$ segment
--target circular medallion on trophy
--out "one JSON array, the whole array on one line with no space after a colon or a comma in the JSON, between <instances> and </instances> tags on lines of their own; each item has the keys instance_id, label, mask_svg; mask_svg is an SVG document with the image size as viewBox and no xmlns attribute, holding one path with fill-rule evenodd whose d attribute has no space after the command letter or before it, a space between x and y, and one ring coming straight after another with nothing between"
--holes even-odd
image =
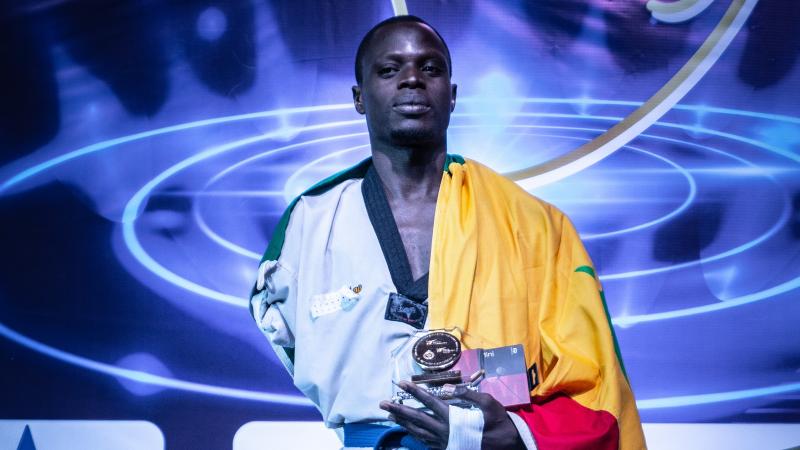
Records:
<instances>
[{"instance_id":1,"label":"circular medallion on trophy","mask_svg":"<svg viewBox=\"0 0 800 450\"><path fill-rule=\"evenodd\" d=\"M451 334L446 332L436 331L428 334L420 338L414 345L412 352L412 356L422 369L434 371L446 370L453 366L459 359L461 352L461 345L458 339Z\"/></svg>"}]
</instances>

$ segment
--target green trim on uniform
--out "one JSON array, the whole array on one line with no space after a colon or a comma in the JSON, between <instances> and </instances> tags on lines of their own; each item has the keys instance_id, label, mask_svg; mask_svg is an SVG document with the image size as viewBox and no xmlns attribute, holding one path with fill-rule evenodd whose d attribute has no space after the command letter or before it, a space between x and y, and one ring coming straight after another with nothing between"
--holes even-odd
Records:
<instances>
[{"instance_id":1,"label":"green trim on uniform","mask_svg":"<svg viewBox=\"0 0 800 450\"><path fill-rule=\"evenodd\" d=\"M446 156L444 166L444 171L449 173L449 167L451 163L457 163L463 165L465 164L465 160L462 156L455 154L446 154Z\"/></svg>"},{"instance_id":2,"label":"green trim on uniform","mask_svg":"<svg viewBox=\"0 0 800 450\"><path fill-rule=\"evenodd\" d=\"M615 352L623 374L629 383L628 377L622 357L615 331L605 297L604 290L599 291L600 296L605 314L607 320L610 328L613 340ZM589 275L594 279L597 280L597 278L594 270L591 266L585 265L575 269L575 273L585 273Z\"/></svg>"}]
</instances>

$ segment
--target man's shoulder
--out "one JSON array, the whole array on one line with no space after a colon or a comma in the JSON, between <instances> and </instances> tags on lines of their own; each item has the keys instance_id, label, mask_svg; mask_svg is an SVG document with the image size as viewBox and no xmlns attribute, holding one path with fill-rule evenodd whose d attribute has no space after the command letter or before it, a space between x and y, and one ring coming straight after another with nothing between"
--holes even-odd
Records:
<instances>
[{"instance_id":1,"label":"man's shoulder","mask_svg":"<svg viewBox=\"0 0 800 450\"><path fill-rule=\"evenodd\" d=\"M317 220L319 215L335 209L344 194L357 192L360 194L360 189L353 189L355 183L359 185L371 163L371 159L367 159L349 168L339 172L318 182L293 199L288 205L275 227L267 248L262 258L262 262L266 260L277 260L280 256L290 228L297 229L302 229L302 225L298 226L298 223L313 222Z\"/></svg>"},{"instance_id":2,"label":"man's shoulder","mask_svg":"<svg viewBox=\"0 0 800 450\"><path fill-rule=\"evenodd\" d=\"M295 201L305 197L318 197L328 195L335 195L348 185L363 178L371 165L371 158L367 158L353 166L349 167L334 174L316 183L306 190L295 199Z\"/></svg>"},{"instance_id":3,"label":"man's shoulder","mask_svg":"<svg viewBox=\"0 0 800 450\"><path fill-rule=\"evenodd\" d=\"M309 206L325 205L330 202L337 202L342 195L352 189L354 184L359 184L359 185L371 164L371 158L367 158L353 166L349 167L334 174L316 183L295 197L289 204L284 214L286 216L293 216L298 207L302 210L304 205Z\"/></svg>"},{"instance_id":4,"label":"man's shoulder","mask_svg":"<svg viewBox=\"0 0 800 450\"><path fill-rule=\"evenodd\" d=\"M329 186L324 190L318 191L311 193L305 192L296 197L294 210L301 209L311 209L315 210L320 209L324 210L328 207L335 207L343 196L356 194L357 192L360 196L360 186L363 179L356 178L343 180Z\"/></svg>"}]
</instances>

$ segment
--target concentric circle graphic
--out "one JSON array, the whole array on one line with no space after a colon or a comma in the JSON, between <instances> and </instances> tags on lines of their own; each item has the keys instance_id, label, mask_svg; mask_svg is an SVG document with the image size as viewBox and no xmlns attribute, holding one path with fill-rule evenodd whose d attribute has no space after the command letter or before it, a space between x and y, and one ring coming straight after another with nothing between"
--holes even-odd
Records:
<instances>
[{"instance_id":1,"label":"concentric circle graphic","mask_svg":"<svg viewBox=\"0 0 800 450\"><path fill-rule=\"evenodd\" d=\"M136 143L155 143L166 134L189 133L208 127L269 118L287 118L300 114L308 118L304 126L288 126L197 150L191 156L169 162L127 198L120 222L120 234L130 256L153 277L181 289L198 301L211 300L237 309L248 306L232 270L202 257L203 252L224 255L224 261L251 268L251 279L265 244L253 231L275 222L274 212L285 207L287 200L314 182L369 155L364 120L351 118L351 105L326 105L317 107L284 109L190 122L116 138L70 151L14 174L0 185L0 194L23 189L64 166L108 152L136 152ZM632 237L653 234L686 216L697 204L717 195L709 178L718 163L742 172L747 182L771 196L770 204L779 206L767 210L746 237L689 261L666 263L650 258L651 264L638 267L610 266L601 277L606 283L620 283L700 268L735 259L770 243L787 225L793 214L790 197L779 176L764 169L771 161L800 166L800 156L751 134L709 128L700 123L686 124L686 117L732 116L740 120L800 125L800 118L740 110L688 105L679 105L634 140L617 149L612 156L561 181L538 187L532 192L565 208L580 226L580 213L570 213L570 202L612 198L621 192L652 206L632 223L614 217L614 204L603 205L603 214L612 218L581 234L588 243L611 243ZM567 154L577 143L590 141L624 118L624 112L643 103L589 99L513 98L524 110L504 117L498 131L484 125L486 118L474 113L454 114L450 133L451 149L502 170L520 173L543 164ZM142 383L207 394L281 404L311 405L302 397L191 382L128 369L70 353L0 325L0 333L16 343L69 364ZM178 264L163 246L156 245L148 207L151 198L170 193L173 186L182 186L193 207L185 213L195 254L190 256L227 280L217 285L207 284ZM650 310L615 315L614 324L625 327L721 312L767 300L784 301L785 294L800 288L800 273L755 291L736 294L717 302L664 310L656 305ZM800 383L744 388L721 392L639 400L641 409L655 409L753 398L800 389ZM510 144L491 153L469 144L479 140L475 136L495 136ZM274 215L242 214L232 221L227 214L254 209ZM595 114L570 112L575 105L599 112ZM633 162L637 168L621 172L621 162ZM703 144L685 138L687 134L708 138ZM564 108L558 112L536 110L543 105ZM611 191L597 192L594 185L612 186ZM542 152L523 151L527 148L556 148ZM612 181L624 175L626 183ZM638 263L649 258L634 258Z\"/></svg>"}]
</instances>

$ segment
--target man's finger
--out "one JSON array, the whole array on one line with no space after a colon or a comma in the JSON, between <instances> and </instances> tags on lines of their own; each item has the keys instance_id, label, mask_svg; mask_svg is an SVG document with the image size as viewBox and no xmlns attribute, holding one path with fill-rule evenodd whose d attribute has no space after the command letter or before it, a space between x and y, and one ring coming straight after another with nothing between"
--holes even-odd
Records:
<instances>
[{"instance_id":1,"label":"man's finger","mask_svg":"<svg viewBox=\"0 0 800 450\"><path fill-rule=\"evenodd\" d=\"M429 447L434 448L445 448L447 445L447 439L449 435L449 430L443 427L438 431L431 430L419 425L412 421L408 420L404 417L393 416L392 420L405 429L413 436L424 443Z\"/></svg>"},{"instance_id":2,"label":"man's finger","mask_svg":"<svg viewBox=\"0 0 800 450\"><path fill-rule=\"evenodd\" d=\"M413 396L437 415L444 420L448 420L449 414L449 408L448 404L430 394L424 389L411 382L403 381L399 383L399 387Z\"/></svg>"},{"instance_id":3,"label":"man's finger","mask_svg":"<svg viewBox=\"0 0 800 450\"><path fill-rule=\"evenodd\" d=\"M483 410L485 410L493 405L497 401L490 395L485 393L481 393L474 391L470 389L466 389L465 391L457 394L455 396L462 399L467 400L479 406Z\"/></svg>"},{"instance_id":4,"label":"man's finger","mask_svg":"<svg viewBox=\"0 0 800 450\"><path fill-rule=\"evenodd\" d=\"M408 423L413 423L420 427L430 430L433 433L438 433L447 430L447 424L437 418L417 409L402 405L389 402L381 402L380 407L394 416L393 420L399 424Z\"/></svg>"},{"instance_id":5,"label":"man's finger","mask_svg":"<svg viewBox=\"0 0 800 450\"><path fill-rule=\"evenodd\" d=\"M440 438L432 432L413 423L409 422L402 421L397 423L402 426L413 436L419 440L429 445L434 444L443 444Z\"/></svg>"}]
</instances>

